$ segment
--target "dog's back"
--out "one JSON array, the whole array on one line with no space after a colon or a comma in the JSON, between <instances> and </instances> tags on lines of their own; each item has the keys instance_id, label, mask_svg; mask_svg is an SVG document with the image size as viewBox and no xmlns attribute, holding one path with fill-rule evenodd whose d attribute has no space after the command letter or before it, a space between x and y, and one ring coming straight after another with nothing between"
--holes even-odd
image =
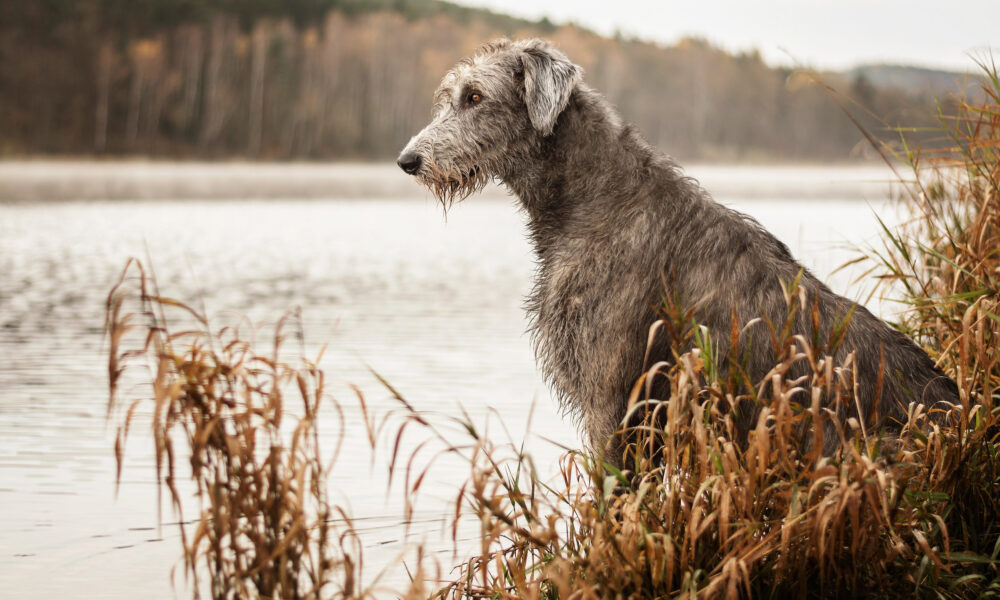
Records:
<instances>
[{"instance_id":1,"label":"dog's back","mask_svg":"<svg viewBox=\"0 0 1000 600\"><path fill-rule=\"evenodd\" d=\"M671 357L667 339L658 339L647 352L648 332L666 295L693 309L694 321L710 331L721 377L727 376L734 314L741 332L735 354L746 358L746 376L759 383L777 363L772 328L781 328L789 314L787 291L797 285L808 305L788 333L828 345L837 326L848 323L843 338L826 348L839 366L854 352L857 401L833 407L843 420L855 416L871 430L893 431L906 421L908 404L958 403L957 388L920 347L863 308L832 291L794 260L787 247L753 219L721 205L666 157L644 142L635 130L622 126L615 134L618 165L642 165L631 172L609 174L583 158L577 168L563 170L572 182L546 190L546 201L560 208L532 218L531 227L541 266L530 304L540 363L567 409L581 414L591 442L600 448L622 424L630 391L645 366ZM607 148L594 149L581 141L587 137L606 138L606 133L586 132L600 126L615 127L616 120L594 117L611 108L591 90L580 89L566 108L544 156L582 156L594 150L594 162L603 161ZM752 428L758 411L752 408L739 413L740 429ZM799 360L785 376L793 378L808 374L808 363ZM824 451L833 452L840 438L827 430ZM804 316L815 304L815 323ZM670 391L658 390L662 400Z\"/></svg>"}]
</instances>

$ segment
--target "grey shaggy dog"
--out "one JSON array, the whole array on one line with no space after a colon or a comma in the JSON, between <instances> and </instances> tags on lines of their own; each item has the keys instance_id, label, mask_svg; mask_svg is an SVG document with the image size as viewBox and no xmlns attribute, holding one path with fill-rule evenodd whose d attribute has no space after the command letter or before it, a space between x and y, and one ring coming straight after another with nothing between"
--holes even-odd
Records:
<instances>
[{"instance_id":1,"label":"grey shaggy dog","mask_svg":"<svg viewBox=\"0 0 1000 600\"><path fill-rule=\"evenodd\" d=\"M890 430L905 422L909 403L958 403L957 387L915 343L848 299L834 293L793 259L787 247L751 218L719 204L669 158L652 147L601 96L582 82L582 70L544 40L533 40L490 42L447 72L436 92L433 121L409 141L398 160L400 167L430 189L447 206L497 179L516 195L527 215L538 264L535 286L528 303L539 364L564 408L580 417L592 448L608 450L607 459L620 462L621 442L607 446L626 418L630 390L650 360L669 358L669 342L658 338L647 351L647 338L664 296L678 298L693 308L696 321L709 330L720 357L728 356L733 314L742 331L737 342L753 382L761 381L777 362L767 322L783 324L789 311L784 290L798 277L810 305L817 304L819 332L805 319L797 319L794 334L827 336L849 316L849 325L835 356L838 365L854 351L858 402L869 427ZM755 423L756 409L737 415L737 427L745 432ZM800 360L787 376L794 378L810 372ZM853 406L836 408L841 419L859 415ZM827 435L824 450L831 453L839 442L834 435ZM666 398L670 390L660 388L653 397ZM724 377L728 366L721 360L718 368Z\"/></svg>"}]
</instances>

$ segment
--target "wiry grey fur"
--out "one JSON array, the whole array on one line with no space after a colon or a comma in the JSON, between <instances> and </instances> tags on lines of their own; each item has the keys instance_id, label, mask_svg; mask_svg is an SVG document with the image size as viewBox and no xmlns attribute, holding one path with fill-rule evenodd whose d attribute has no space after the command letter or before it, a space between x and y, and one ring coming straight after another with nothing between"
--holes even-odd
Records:
<instances>
[{"instance_id":1,"label":"wiry grey fur","mask_svg":"<svg viewBox=\"0 0 1000 600\"><path fill-rule=\"evenodd\" d=\"M802 272L800 286L818 309L820 334L825 337L854 308L847 332L835 357L838 364L855 351L858 398L864 417L875 415L878 427L889 428L904 420L909 403L958 402L956 387L915 343L851 301L832 292L794 260L786 246L749 217L718 204L669 158L647 144L632 126L625 125L606 100L582 82L582 70L545 41L497 41L486 45L446 74L436 94L434 120L408 143L398 162L447 203L465 198L496 177L519 198L528 218L539 267L529 304L540 368L552 384L563 406L581 417L591 445L602 449L625 418L629 391L643 370L649 327L658 317L655 309L666 293L696 307L695 319L712 332L719 356L728 356L733 311L743 329L738 342L748 353L748 371L756 382L776 364L767 322L783 323L788 310L783 289ZM812 327L800 317L795 332L810 335ZM654 360L667 357L663 341L653 347ZM739 427L750 428L754 413L740 414ZM790 377L809 372L800 361ZM876 390L881 363L885 367L880 390ZM837 442L832 435L826 437L828 453ZM471 94L479 94L479 103L470 102ZM841 416L858 415L852 408Z\"/></svg>"}]
</instances>

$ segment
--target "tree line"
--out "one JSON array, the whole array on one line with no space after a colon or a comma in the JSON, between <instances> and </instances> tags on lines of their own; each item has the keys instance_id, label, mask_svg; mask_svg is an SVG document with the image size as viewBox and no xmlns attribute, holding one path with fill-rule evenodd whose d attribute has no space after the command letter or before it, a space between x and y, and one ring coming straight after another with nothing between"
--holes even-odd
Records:
<instances>
[{"instance_id":1,"label":"tree line","mask_svg":"<svg viewBox=\"0 0 1000 600\"><path fill-rule=\"evenodd\" d=\"M858 155L864 137L808 72L767 66L756 52L730 54L702 40L687 39L669 47L634 40L602 37L571 24L559 27L431 0L0 0L0 154L137 154L157 156L213 158L238 156L252 158L381 159L393 157L406 140L428 121L433 90L445 71L483 42L499 36L549 38L585 69L587 83L604 93L654 143L669 153L686 159L843 159ZM823 79L888 123L924 125L935 111L932 94L873 85L862 76L824 74ZM881 122L856 109L862 123L877 130Z\"/></svg>"}]
</instances>

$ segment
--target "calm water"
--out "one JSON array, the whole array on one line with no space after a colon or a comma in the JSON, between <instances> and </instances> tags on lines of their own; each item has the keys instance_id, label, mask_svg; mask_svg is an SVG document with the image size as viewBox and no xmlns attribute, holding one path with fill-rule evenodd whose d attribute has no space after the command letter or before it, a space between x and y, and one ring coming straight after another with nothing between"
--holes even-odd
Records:
<instances>
[{"instance_id":1,"label":"calm water","mask_svg":"<svg viewBox=\"0 0 1000 600\"><path fill-rule=\"evenodd\" d=\"M396 407L367 370L370 365L443 426L461 408L498 438L505 435L500 421L520 440L534 405L534 421L526 441L542 469L553 470L562 445L578 445L573 424L559 416L536 372L521 305L534 268L521 217L512 200L496 189L457 206L445 218L435 202L391 166L0 163L0 506L0 597L45 598L82 594L111 598L172 598L170 572L180 555L179 536L171 524L158 530L150 435L140 426L129 445L122 489L115 499L111 428L105 425L107 373L102 343L103 303L128 256L150 257L165 295L204 305L217 322L233 322L243 314L264 329L292 307L300 307L308 355L329 344L322 366L334 384L330 391L346 409L346 442L331 490L335 501L349 506L359 519L369 581L385 567L389 584L404 578L395 558L422 539L449 564L450 544L442 533L456 488L466 473L455 463L441 463L425 486L409 539L404 539L398 486L385 493L386 442L373 456L365 447L359 412L346 383L359 385L376 413ZM856 255L845 247L874 240L879 230L875 214L892 223L899 218L885 201L889 172L876 167L712 167L689 168L723 202L753 215L788 244L803 263L841 292L858 299L862 289L849 283L858 270L830 276L834 268ZM321 425L330 439L338 432L332 413ZM182 571L174 579L183 590Z\"/></svg>"}]
</instances>

